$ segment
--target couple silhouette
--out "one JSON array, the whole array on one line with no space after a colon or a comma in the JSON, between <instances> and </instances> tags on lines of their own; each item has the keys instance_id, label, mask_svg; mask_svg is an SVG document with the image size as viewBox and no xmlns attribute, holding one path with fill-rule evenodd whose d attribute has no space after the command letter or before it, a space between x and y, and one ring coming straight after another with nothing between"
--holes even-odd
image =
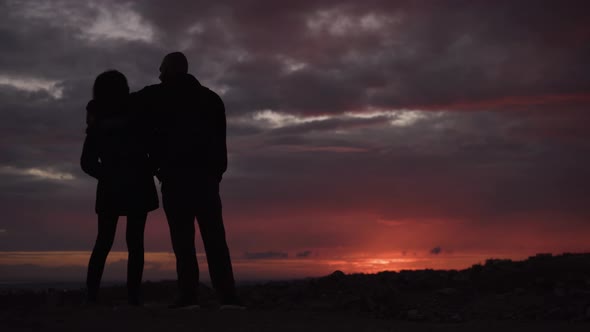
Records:
<instances>
[{"instance_id":1,"label":"couple silhouette","mask_svg":"<svg viewBox=\"0 0 590 332\"><path fill-rule=\"evenodd\" d=\"M204 245L212 283L219 297L222 309L243 309L236 294L234 277L223 222L219 185L227 166L225 105L216 93L201 85L195 77L189 74L187 57L179 51L165 55L160 67L160 84L148 86L137 92L130 93L126 77L115 69L99 74L94 83L92 100L87 105L87 126L81 161L82 170L98 180L95 209L98 216L98 234L89 262L86 282L88 301L94 303L98 301L100 284L106 260L113 243L119 216L127 216L126 239L128 250L127 287L129 305L142 304L141 284L144 262L144 231L148 212L158 209L159 203L153 176L157 177L161 184L162 201L167 220L176 261L179 295L169 308L198 308L198 294L199 274L195 246L195 217L198 223Z\"/></svg>"}]
</instances>

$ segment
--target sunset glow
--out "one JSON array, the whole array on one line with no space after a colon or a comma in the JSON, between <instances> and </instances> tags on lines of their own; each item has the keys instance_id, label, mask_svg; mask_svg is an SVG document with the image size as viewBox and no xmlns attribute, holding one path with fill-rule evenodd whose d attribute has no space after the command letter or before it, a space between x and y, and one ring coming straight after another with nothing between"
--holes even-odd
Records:
<instances>
[{"instance_id":1,"label":"sunset glow","mask_svg":"<svg viewBox=\"0 0 590 332\"><path fill-rule=\"evenodd\" d=\"M390 255L378 255L382 258L372 258L365 255L354 255L329 259L325 258L286 258L282 259L264 258L252 260L237 256L233 258L234 268L237 277L244 281L279 279L295 279L327 275L337 270L347 273L376 273L382 271L394 271L424 269L463 269L491 258L490 254L452 255L442 258L427 256L403 255L398 253ZM0 281L0 284L17 282L16 278L22 282L60 281L76 282L84 279L90 252L80 251L70 251L62 252L43 251L39 252L0 252L0 266L11 267ZM147 252L145 258L145 280L172 280L176 278L174 255L169 252ZM104 280L115 281L124 281L126 271L127 251L114 251L109 256ZM198 254L198 259L204 271L202 277L204 281L209 281L208 271L204 254ZM525 259L527 255L509 255L502 258ZM41 276L38 271L44 271Z\"/></svg>"}]
</instances>

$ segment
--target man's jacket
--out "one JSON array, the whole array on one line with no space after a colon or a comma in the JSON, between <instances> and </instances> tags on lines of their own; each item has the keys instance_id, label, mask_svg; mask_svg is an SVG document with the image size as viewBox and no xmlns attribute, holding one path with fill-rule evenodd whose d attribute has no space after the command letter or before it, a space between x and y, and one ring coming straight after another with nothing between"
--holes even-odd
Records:
<instances>
[{"instance_id":1,"label":"man's jacket","mask_svg":"<svg viewBox=\"0 0 590 332\"><path fill-rule=\"evenodd\" d=\"M162 181L182 179L216 179L220 181L227 168L226 127L225 109L222 100L216 93L200 84L192 75L188 74L172 81L146 87L132 95L134 102L142 113L146 115L146 123L152 130L150 156L154 161L158 170L158 176Z\"/></svg>"}]
</instances>

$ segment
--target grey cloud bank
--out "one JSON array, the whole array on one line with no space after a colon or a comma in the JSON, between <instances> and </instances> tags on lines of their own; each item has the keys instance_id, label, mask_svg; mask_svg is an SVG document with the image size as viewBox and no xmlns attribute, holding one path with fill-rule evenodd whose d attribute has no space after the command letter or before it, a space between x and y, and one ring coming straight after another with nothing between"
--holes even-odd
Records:
<instances>
[{"instance_id":1,"label":"grey cloud bank","mask_svg":"<svg viewBox=\"0 0 590 332\"><path fill-rule=\"evenodd\" d=\"M223 186L230 238L238 252L262 253L268 248L304 253L307 248L353 246L384 230L367 226L367 218L394 220L442 219L464 230L455 234L428 235L405 245L430 250L433 242L471 251L479 247L457 235L485 225L498 233L505 227L534 230L540 238L555 231L562 240L569 234L588 234L590 183L590 64L590 33L586 15L589 4L585 1L468 1L362 1L245 1L140 1L136 2L94 1L0 1L0 205L3 212L1 250L86 250L91 245L95 224L92 206L93 182L79 170L78 162L84 133L84 111L95 75L113 67L128 75L133 91L156 82L162 55L181 48L189 58L193 74L224 97L229 121L230 168ZM167 250L169 245L163 217L159 212L148 226L147 250ZM559 249L583 249L582 239L551 243ZM490 237L481 241L481 247L502 246ZM241 239L251 231L256 241ZM525 250L537 244L522 244Z\"/></svg>"}]
</instances>

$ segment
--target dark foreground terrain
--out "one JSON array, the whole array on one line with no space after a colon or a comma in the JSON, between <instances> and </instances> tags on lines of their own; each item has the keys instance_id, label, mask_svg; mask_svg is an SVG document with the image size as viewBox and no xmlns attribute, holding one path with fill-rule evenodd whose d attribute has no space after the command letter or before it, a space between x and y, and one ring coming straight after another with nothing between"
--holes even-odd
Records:
<instances>
[{"instance_id":1,"label":"dark foreground terrain","mask_svg":"<svg viewBox=\"0 0 590 332\"><path fill-rule=\"evenodd\" d=\"M201 288L201 311L167 310L166 303L170 302L175 290L175 282L145 283L145 306L140 308L125 306L125 288L120 286L106 288L102 295L103 304L96 306L85 305L83 291L43 290L3 290L0 296L0 330L5 331L121 331L127 330L156 331L172 330L177 331L443 331L524 331L590 331L590 254L565 254L560 256L538 255L524 261L494 260L459 271L444 271L426 270L347 275L339 271L322 278L278 282L241 286L239 292L248 309L244 311L220 312L213 291L205 286Z\"/></svg>"}]
</instances>

